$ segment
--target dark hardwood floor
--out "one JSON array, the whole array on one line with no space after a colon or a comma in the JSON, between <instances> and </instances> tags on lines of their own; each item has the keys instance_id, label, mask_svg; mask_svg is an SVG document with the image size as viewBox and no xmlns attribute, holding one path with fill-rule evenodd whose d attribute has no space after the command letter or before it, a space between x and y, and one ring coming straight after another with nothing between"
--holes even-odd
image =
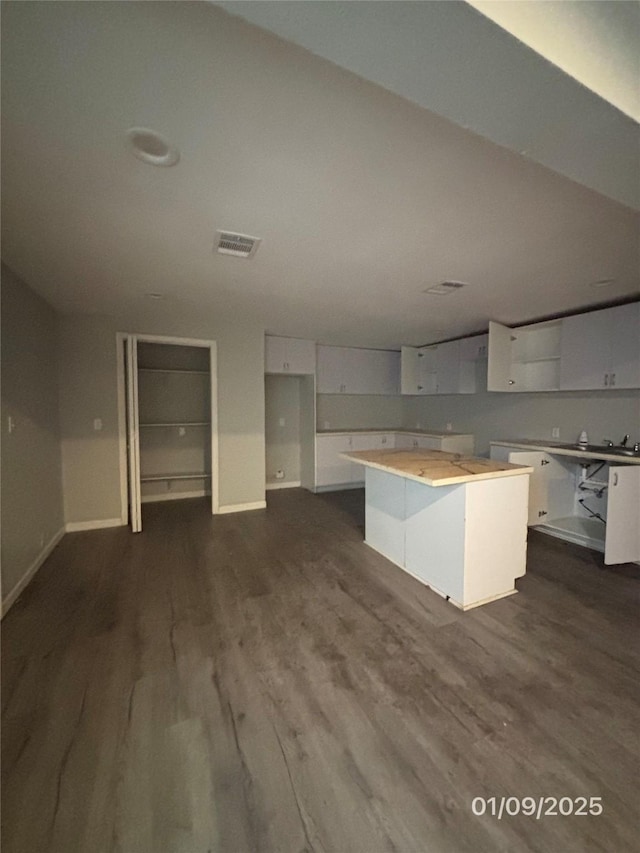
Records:
<instances>
[{"instance_id":1,"label":"dark hardwood floor","mask_svg":"<svg viewBox=\"0 0 640 853\"><path fill-rule=\"evenodd\" d=\"M534 533L530 537L528 574L518 584L521 593L463 614L363 544L363 499L361 491L319 496L295 490L269 493L269 510L212 518L203 500L145 506L142 535L119 529L67 535L3 622L2 843L3 853L170 853L252 852L405 853L638 851L640 720L638 685L638 566L605 568L599 554ZM494 796L602 797L602 816L474 816L471 801Z\"/></svg>"}]
</instances>

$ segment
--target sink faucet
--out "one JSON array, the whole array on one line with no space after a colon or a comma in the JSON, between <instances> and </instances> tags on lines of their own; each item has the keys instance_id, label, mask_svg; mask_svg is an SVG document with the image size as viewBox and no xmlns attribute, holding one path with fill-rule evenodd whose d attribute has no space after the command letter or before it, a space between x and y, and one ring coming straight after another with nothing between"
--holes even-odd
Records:
<instances>
[{"instance_id":1,"label":"sink faucet","mask_svg":"<svg viewBox=\"0 0 640 853\"><path fill-rule=\"evenodd\" d=\"M630 437L630 435L628 434L626 434L621 441L620 444L621 447L625 447Z\"/></svg>"}]
</instances>

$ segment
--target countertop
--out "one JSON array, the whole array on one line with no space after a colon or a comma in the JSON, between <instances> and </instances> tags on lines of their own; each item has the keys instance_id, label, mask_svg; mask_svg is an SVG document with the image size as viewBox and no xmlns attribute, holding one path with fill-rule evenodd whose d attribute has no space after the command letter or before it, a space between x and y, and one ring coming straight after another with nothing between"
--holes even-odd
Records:
<instances>
[{"instance_id":1,"label":"countertop","mask_svg":"<svg viewBox=\"0 0 640 853\"><path fill-rule=\"evenodd\" d=\"M431 486L442 486L533 473L533 467L512 464L499 461L434 450L375 450L371 451L357 451L339 454L344 458L374 468Z\"/></svg>"},{"instance_id":2,"label":"countertop","mask_svg":"<svg viewBox=\"0 0 640 853\"><path fill-rule=\"evenodd\" d=\"M592 451L580 450L579 448L571 449L560 446L560 443L531 440L516 439L512 440L501 440L491 441L490 444L494 446L503 446L526 450L544 451L550 454L567 456L576 458L601 460L623 464L640 464L640 457L626 456L597 451Z\"/></svg>"},{"instance_id":3,"label":"countertop","mask_svg":"<svg viewBox=\"0 0 640 853\"><path fill-rule=\"evenodd\" d=\"M467 433L460 433L448 431L443 432L431 430L412 429L395 427L388 427L386 428L368 428L346 429L321 429L316 430L316 435L333 435L356 434L369 434L394 433L412 435L416 435L439 438L451 436L467 436L472 435Z\"/></svg>"}]
</instances>

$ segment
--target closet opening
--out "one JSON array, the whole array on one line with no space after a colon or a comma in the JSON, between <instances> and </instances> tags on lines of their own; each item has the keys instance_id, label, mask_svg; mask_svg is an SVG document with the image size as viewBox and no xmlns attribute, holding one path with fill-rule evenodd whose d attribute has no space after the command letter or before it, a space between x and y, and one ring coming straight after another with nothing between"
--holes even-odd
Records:
<instances>
[{"instance_id":1,"label":"closet opening","mask_svg":"<svg viewBox=\"0 0 640 853\"><path fill-rule=\"evenodd\" d=\"M266 490L285 488L302 487L313 491L315 472L315 376L309 375L265 374L265 454Z\"/></svg>"},{"instance_id":2,"label":"closet opening","mask_svg":"<svg viewBox=\"0 0 640 853\"><path fill-rule=\"evenodd\" d=\"M134 532L141 531L145 504L159 501L175 501L188 498L208 498L213 513L218 511L216 364L215 342L121 334L120 346L123 380L121 391L121 445L124 433L124 452L121 446L121 491L124 516Z\"/></svg>"}]
</instances>

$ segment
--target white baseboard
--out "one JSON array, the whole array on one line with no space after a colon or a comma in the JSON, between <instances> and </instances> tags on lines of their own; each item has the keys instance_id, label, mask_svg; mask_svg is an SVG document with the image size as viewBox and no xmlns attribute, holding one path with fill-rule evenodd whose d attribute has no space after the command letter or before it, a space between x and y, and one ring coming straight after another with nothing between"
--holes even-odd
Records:
<instances>
[{"instance_id":1,"label":"white baseboard","mask_svg":"<svg viewBox=\"0 0 640 853\"><path fill-rule=\"evenodd\" d=\"M258 502L219 506L218 514L225 514L232 513L255 510L264 509L266 508L266 501L256 501Z\"/></svg>"},{"instance_id":2,"label":"white baseboard","mask_svg":"<svg viewBox=\"0 0 640 853\"><path fill-rule=\"evenodd\" d=\"M278 481L276 482L271 482L266 484L266 490L274 490L301 487L301 481L292 481L284 482Z\"/></svg>"},{"instance_id":3,"label":"white baseboard","mask_svg":"<svg viewBox=\"0 0 640 853\"><path fill-rule=\"evenodd\" d=\"M141 497L141 503L147 503L195 498L203 497L212 495L210 490L201 489L188 492L170 492L165 494L155 495L149 495Z\"/></svg>"},{"instance_id":4,"label":"white baseboard","mask_svg":"<svg viewBox=\"0 0 640 853\"><path fill-rule=\"evenodd\" d=\"M124 526L123 522L121 518L112 518L78 522L70 522L65 525L65 532L77 532Z\"/></svg>"},{"instance_id":5,"label":"white baseboard","mask_svg":"<svg viewBox=\"0 0 640 853\"><path fill-rule=\"evenodd\" d=\"M336 491L341 491L355 489L362 489L365 485L364 481L357 483L336 484L317 486L314 488L315 493L320 493Z\"/></svg>"},{"instance_id":6,"label":"white baseboard","mask_svg":"<svg viewBox=\"0 0 640 853\"><path fill-rule=\"evenodd\" d=\"M56 533L45 547L41 551L20 580L7 595L2 602L1 613L1 618L5 615L35 575L38 570L66 532L64 526Z\"/></svg>"}]
</instances>

